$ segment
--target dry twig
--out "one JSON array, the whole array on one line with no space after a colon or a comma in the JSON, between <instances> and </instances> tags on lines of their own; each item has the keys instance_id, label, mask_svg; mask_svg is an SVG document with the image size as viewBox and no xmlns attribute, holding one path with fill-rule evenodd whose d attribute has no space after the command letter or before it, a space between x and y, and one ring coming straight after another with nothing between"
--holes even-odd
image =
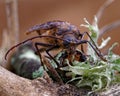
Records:
<instances>
[{"instance_id":1,"label":"dry twig","mask_svg":"<svg viewBox=\"0 0 120 96\"><path fill-rule=\"evenodd\" d=\"M11 37L10 42L11 40L11 44L17 44L19 41L19 27L18 14L18 9L17 0L6 0L6 8L7 22L7 27L9 34L7 34Z\"/></svg>"},{"instance_id":2,"label":"dry twig","mask_svg":"<svg viewBox=\"0 0 120 96\"><path fill-rule=\"evenodd\" d=\"M120 20L119 20L117 21L116 21L110 24L106 25L101 28L100 29L99 39L104 33L108 32L113 29L120 26ZM95 16L97 17L97 23L99 23L106 8L110 6L115 0L107 0L99 9ZM93 21L93 26L95 23L93 19Z\"/></svg>"},{"instance_id":3,"label":"dry twig","mask_svg":"<svg viewBox=\"0 0 120 96\"><path fill-rule=\"evenodd\" d=\"M96 14L98 24L99 22L100 21L103 14L105 10L109 5L113 3L114 0L107 0L99 9ZM95 22L93 20L93 26Z\"/></svg>"},{"instance_id":4,"label":"dry twig","mask_svg":"<svg viewBox=\"0 0 120 96\"><path fill-rule=\"evenodd\" d=\"M101 28L100 31L99 37L100 37L107 32L109 32L111 30L120 26L120 20L119 20L117 21L116 21Z\"/></svg>"},{"instance_id":5,"label":"dry twig","mask_svg":"<svg viewBox=\"0 0 120 96\"><path fill-rule=\"evenodd\" d=\"M5 65L4 67L6 67L5 63L4 58L4 56L6 52L8 49L9 48L12 46L10 45L17 44L19 40L19 28L18 15L17 4L17 0L7 0L5 1L6 5L6 13L7 23L7 27L5 31L3 31L2 44L2 46L0 48L0 65Z\"/></svg>"}]
</instances>

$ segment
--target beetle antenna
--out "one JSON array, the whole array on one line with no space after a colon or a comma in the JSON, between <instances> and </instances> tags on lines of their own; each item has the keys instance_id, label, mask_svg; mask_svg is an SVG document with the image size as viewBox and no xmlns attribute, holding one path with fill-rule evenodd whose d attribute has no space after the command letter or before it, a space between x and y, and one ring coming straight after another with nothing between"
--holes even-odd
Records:
<instances>
[{"instance_id":1,"label":"beetle antenna","mask_svg":"<svg viewBox=\"0 0 120 96\"><path fill-rule=\"evenodd\" d=\"M35 36L24 41L20 43L15 45L8 50L5 55L5 60L7 60L7 55L8 55L10 51L19 46L27 42L37 38L44 38L42 37L49 38L53 38L58 39L63 41L63 39L55 37L55 36L42 35L38 35L40 36Z\"/></svg>"}]
</instances>

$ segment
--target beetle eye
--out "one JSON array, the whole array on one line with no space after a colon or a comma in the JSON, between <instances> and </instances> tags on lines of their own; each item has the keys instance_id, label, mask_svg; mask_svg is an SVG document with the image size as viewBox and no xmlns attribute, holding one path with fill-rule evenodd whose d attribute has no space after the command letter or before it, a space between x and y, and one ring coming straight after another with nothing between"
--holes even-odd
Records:
<instances>
[{"instance_id":1,"label":"beetle eye","mask_svg":"<svg viewBox=\"0 0 120 96\"><path fill-rule=\"evenodd\" d=\"M69 47L70 42L68 40L64 40L63 44L66 48L70 48Z\"/></svg>"}]
</instances>

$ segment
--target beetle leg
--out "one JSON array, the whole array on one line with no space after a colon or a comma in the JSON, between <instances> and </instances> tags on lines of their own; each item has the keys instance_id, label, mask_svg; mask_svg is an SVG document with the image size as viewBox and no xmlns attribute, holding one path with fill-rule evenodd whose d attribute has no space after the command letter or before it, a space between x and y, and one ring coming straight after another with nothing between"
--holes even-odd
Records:
<instances>
[{"instance_id":1,"label":"beetle leg","mask_svg":"<svg viewBox=\"0 0 120 96\"><path fill-rule=\"evenodd\" d=\"M50 58L54 60L54 61L57 65L58 67L59 65L59 64L55 59L49 52L50 51L59 47L55 45L56 46L53 46L47 49L46 52L50 57Z\"/></svg>"},{"instance_id":2,"label":"beetle leg","mask_svg":"<svg viewBox=\"0 0 120 96\"><path fill-rule=\"evenodd\" d=\"M40 30L37 30L38 35L41 35Z\"/></svg>"},{"instance_id":3,"label":"beetle leg","mask_svg":"<svg viewBox=\"0 0 120 96\"><path fill-rule=\"evenodd\" d=\"M40 49L39 50L38 46L50 47L47 49L46 48L46 52L50 57L51 58L55 61L55 64L56 62L58 66L59 64L49 52L51 50L55 49L57 47L54 45L48 44L37 42L36 41L35 46L38 52L38 54L41 60L42 66L43 64L43 62L44 61L46 62L44 63L51 73L55 75L54 77L56 80L57 81L61 84L63 84L63 82L61 78L57 72L53 67L50 63L49 65L49 61L48 63L47 61L43 59L44 60L42 62L42 58L41 55L39 51Z\"/></svg>"},{"instance_id":4,"label":"beetle leg","mask_svg":"<svg viewBox=\"0 0 120 96\"><path fill-rule=\"evenodd\" d=\"M51 65L45 57L44 60L43 59L45 66L46 64L47 69L52 73L50 74L54 74L52 75L55 80L61 84L63 84L63 81L57 72Z\"/></svg>"},{"instance_id":5,"label":"beetle leg","mask_svg":"<svg viewBox=\"0 0 120 96\"><path fill-rule=\"evenodd\" d=\"M100 50L98 48L93 40L91 37L88 32L85 32L82 34L81 42L84 36L86 34L90 39L92 41L92 44L88 41L89 44L94 50L97 54L102 60L106 61L106 59L105 58L103 58L103 56ZM93 45L95 46L93 47ZM94 44L92 45L92 44ZM95 47L95 48L94 48Z\"/></svg>"},{"instance_id":6,"label":"beetle leg","mask_svg":"<svg viewBox=\"0 0 120 96\"><path fill-rule=\"evenodd\" d=\"M40 43L41 42L37 42L36 41L35 46L38 52L38 54L40 57L41 59L41 56L39 55L41 55L39 51L41 51L42 48L40 48L39 50L38 45L41 46L48 47L50 48L45 48L46 53L50 56L50 58L54 60L54 61L59 67L59 64L49 52L50 51L54 49L58 48L58 46L50 44Z\"/></svg>"},{"instance_id":7,"label":"beetle leg","mask_svg":"<svg viewBox=\"0 0 120 96\"><path fill-rule=\"evenodd\" d=\"M104 59L102 54L100 53L102 52L98 52L100 51L95 49L97 48L94 48L90 41L86 40L80 40L79 43L76 44L80 44L89 43L89 44L99 57L104 61L106 61L105 57Z\"/></svg>"},{"instance_id":8,"label":"beetle leg","mask_svg":"<svg viewBox=\"0 0 120 96\"><path fill-rule=\"evenodd\" d=\"M53 45L43 43L37 42L36 41L35 45L37 52L35 52L39 55L42 66L43 64L42 57L40 53L41 49L44 49L45 51L45 48L40 48L39 50L38 46L40 46L49 47Z\"/></svg>"},{"instance_id":9,"label":"beetle leg","mask_svg":"<svg viewBox=\"0 0 120 96\"><path fill-rule=\"evenodd\" d=\"M81 49L82 53L85 53L83 48L83 44L81 44Z\"/></svg>"},{"instance_id":10,"label":"beetle leg","mask_svg":"<svg viewBox=\"0 0 120 96\"><path fill-rule=\"evenodd\" d=\"M98 48L95 43L91 37L88 32L85 32L81 35L84 36L86 34L90 39L97 50L97 52L98 50L101 55L101 52Z\"/></svg>"}]
</instances>

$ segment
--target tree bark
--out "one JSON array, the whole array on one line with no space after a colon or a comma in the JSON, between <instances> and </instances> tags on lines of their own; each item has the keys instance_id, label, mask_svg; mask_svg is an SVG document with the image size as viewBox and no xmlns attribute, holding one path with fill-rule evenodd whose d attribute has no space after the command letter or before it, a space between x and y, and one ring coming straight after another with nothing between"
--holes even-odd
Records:
<instances>
[{"instance_id":1,"label":"tree bark","mask_svg":"<svg viewBox=\"0 0 120 96\"><path fill-rule=\"evenodd\" d=\"M51 83L46 80L42 78L40 78L33 80L29 80L16 75L7 70L0 66L0 96L84 96L90 91L86 89L78 89L75 87L71 85L65 84L66 85L61 85L61 86L57 84ZM120 84L119 84L112 86L107 90L106 91L93 94L92 96L120 96Z\"/></svg>"},{"instance_id":2,"label":"tree bark","mask_svg":"<svg viewBox=\"0 0 120 96\"><path fill-rule=\"evenodd\" d=\"M56 96L56 91L54 87L52 86L48 86L48 84L46 84L47 82L41 80L41 83L40 81L36 79L37 80L29 80L18 76L12 73L5 69L0 66L0 96Z\"/></svg>"}]
</instances>

